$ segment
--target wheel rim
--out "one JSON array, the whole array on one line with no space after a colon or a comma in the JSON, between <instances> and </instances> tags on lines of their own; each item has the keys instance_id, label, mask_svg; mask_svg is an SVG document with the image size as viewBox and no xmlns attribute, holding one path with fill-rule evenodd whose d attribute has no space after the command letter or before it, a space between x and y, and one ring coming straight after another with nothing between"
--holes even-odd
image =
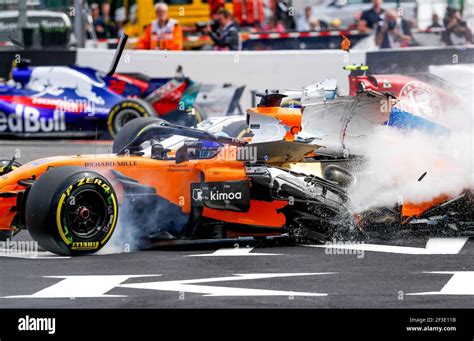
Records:
<instances>
[{"instance_id":1,"label":"wheel rim","mask_svg":"<svg viewBox=\"0 0 474 341\"><path fill-rule=\"evenodd\" d=\"M66 209L66 218L67 226L73 234L80 238L91 238L100 232L107 214L106 202L100 193L92 189L87 189L74 194L74 201L70 200Z\"/></svg>"},{"instance_id":2,"label":"wheel rim","mask_svg":"<svg viewBox=\"0 0 474 341\"><path fill-rule=\"evenodd\" d=\"M132 120L137 118L142 117L138 112L132 109L125 109L117 113L117 114L115 118L113 126L114 126L114 131L117 132L127 123Z\"/></svg>"}]
</instances>

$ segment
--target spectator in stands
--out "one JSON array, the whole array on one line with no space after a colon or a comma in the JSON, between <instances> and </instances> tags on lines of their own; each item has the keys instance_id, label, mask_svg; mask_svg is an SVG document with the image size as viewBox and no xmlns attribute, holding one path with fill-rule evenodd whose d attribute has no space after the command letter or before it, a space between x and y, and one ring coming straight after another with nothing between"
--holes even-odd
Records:
<instances>
[{"instance_id":1,"label":"spectator in stands","mask_svg":"<svg viewBox=\"0 0 474 341\"><path fill-rule=\"evenodd\" d=\"M297 30L301 32L304 31L321 31L328 30L328 24L324 21L316 19L314 15L313 14L313 10L311 6L307 6L304 10L304 15L300 17L296 24L296 26Z\"/></svg>"},{"instance_id":2,"label":"spectator in stands","mask_svg":"<svg viewBox=\"0 0 474 341\"><path fill-rule=\"evenodd\" d=\"M91 11L92 20L93 28L98 38L101 36L104 31L104 27L100 25L100 20L99 22L100 16L100 8L98 4L96 3L92 3L90 7Z\"/></svg>"},{"instance_id":3,"label":"spectator in stands","mask_svg":"<svg viewBox=\"0 0 474 341\"><path fill-rule=\"evenodd\" d=\"M448 22L452 17L457 10L455 8L448 6L446 9L444 19L443 17L443 22L445 28L447 26Z\"/></svg>"},{"instance_id":4,"label":"spectator in stands","mask_svg":"<svg viewBox=\"0 0 474 341\"><path fill-rule=\"evenodd\" d=\"M96 34L99 39L104 39L113 38L117 37L117 27L116 23L112 19L110 15L110 4L107 2L103 2L101 5L101 15L94 20L94 26L96 30Z\"/></svg>"},{"instance_id":5,"label":"spectator in stands","mask_svg":"<svg viewBox=\"0 0 474 341\"><path fill-rule=\"evenodd\" d=\"M432 16L432 22L428 29L438 28L442 28L442 26L440 22L440 18L437 13L433 13Z\"/></svg>"},{"instance_id":6,"label":"spectator in stands","mask_svg":"<svg viewBox=\"0 0 474 341\"><path fill-rule=\"evenodd\" d=\"M384 19L384 15L385 11L382 7L383 0L372 0L373 6L372 8L363 12L359 21L358 29L363 33L368 33L372 32L372 30L377 28L380 22Z\"/></svg>"},{"instance_id":7,"label":"spectator in stands","mask_svg":"<svg viewBox=\"0 0 474 341\"><path fill-rule=\"evenodd\" d=\"M389 48L406 47L410 45L413 39L411 31L411 26L410 22L406 20L399 17L398 13L394 10L390 10L385 14L383 23L378 25L375 40L376 45L382 48Z\"/></svg>"},{"instance_id":8,"label":"spectator in stands","mask_svg":"<svg viewBox=\"0 0 474 341\"><path fill-rule=\"evenodd\" d=\"M235 24L232 15L228 10L224 8L220 8L216 13L217 17L216 18L219 24L217 31L213 31L210 25L202 29L204 33L208 34L214 43L216 50L241 50L241 45L238 25Z\"/></svg>"},{"instance_id":9,"label":"spectator in stands","mask_svg":"<svg viewBox=\"0 0 474 341\"><path fill-rule=\"evenodd\" d=\"M147 27L144 33L138 42L135 48L140 49L178 50L183 50L183 34L181 25L179 25L178 21L168 16L168 7L166 3L159 2L155 6L156 19Z\"/></svg>"},{"instance_id":10,"label":"spectator in stands","mask_svg":"<svg viewBox=\"0 0 474 341\"><path fill-rule=\"evenodd\" d=\"M472 32L468 27L466 21L463 20L460 12L456 10L457 11L452 11L445 21L446 25L446 29L443 35L442 39L445 44L449 46L453 46L454 45L459 46L464 45L468 45L472 43Z\"/></svg>"}]
</instances>

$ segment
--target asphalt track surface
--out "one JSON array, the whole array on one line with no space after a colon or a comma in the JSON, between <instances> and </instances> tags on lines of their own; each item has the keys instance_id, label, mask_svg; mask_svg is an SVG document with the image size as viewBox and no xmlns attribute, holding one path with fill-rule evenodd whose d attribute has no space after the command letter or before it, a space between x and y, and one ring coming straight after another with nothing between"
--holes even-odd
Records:
<instances>
[{"instance_id":1,"label":"asphalt track surface","mask_svg":"<svg viewBox=\"0 0 474 341\"><path fill-rule=\"evenodd\" d=\"M64 259L45 252L20 254L0 249L0 308L262 308L474 308L474 239L431 239L427 247L428 237L414 240L396 241L366 241L372 245L358 246L344 252L322 247L300 246L278 246L258 248L246 247L245 243L236 248L211 248L207 250L143 251L127 252L107 247L98 255ZM41 157L57 155L107 152L112 149L110 143L89 141L0 141L0 156L7 157L20 153L19 161L23 163ZM16 241L31 241L27 231L16 236ZM371 249L362 252L361 246Z\"/></svg>"}]
</instances>

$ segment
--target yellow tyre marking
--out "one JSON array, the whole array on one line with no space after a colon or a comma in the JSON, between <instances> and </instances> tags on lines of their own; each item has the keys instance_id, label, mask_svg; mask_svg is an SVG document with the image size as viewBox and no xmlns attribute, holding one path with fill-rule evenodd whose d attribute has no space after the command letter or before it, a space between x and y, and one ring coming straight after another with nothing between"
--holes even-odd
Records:
<instances>
[{"instance_id":1,"label":"yellow tyre marking","mask_svg":"<svg viewBox=\"0 0 474 341\"><path fill-rule=\"evenodd\" d=\"M119 108L117 106L113 111L109 112L108 118L107 121L107 126L109 133L113 138L115 137L115 133L113 131L112 124L113 118Z\"/></svg>"},{"instance_id":2,"label":"yellow tyre marking","mask_svg":"<svg viewBox=\"0 0 474 341\"><path fill-rule=\"evenodd\" d=\"M71 243L67 238L64 233L61 227L62 227L61 218L61 212L62 206L66 197L66 193L63 193L59 201L57 209L56 220L57 227L60 235L62 239L66 244L67 245L71 244Z\"/></svg>"},{"instance_id":3,"label":"yellow tyre marking","mask_svg":"<svg viewBox=\"0 0 474 341\"><path fill-rule=\"evenodd\" d=\"M114 212L114 218L111 229L109 231L105 238L101 241L101 244L104 244L109 238L113 231L114 231L117 219L117 206L115 198L115 197L112 193L111 197L112 197Z\"/></svg>"},{"instance_id":4,"label":"yellow tyre marking","mask_svg":"<svg viewBox=\"0 0 474 341\"><path fill-rule=\"evenodd\" d=\"M149 117L150 115L147 111L145 107L138 103L130 102L124 102L118 107L114 108L114 110L110 112L109 113L107 121L107 126L109 133L112 137L113 138L115 138L116 134L113 130L112 124L114 116L115 116L118 110L123 108L130 107L134 108L134 109L138 110L138 112L144 116L141 117Z\"/></svg>"}]
</instances>

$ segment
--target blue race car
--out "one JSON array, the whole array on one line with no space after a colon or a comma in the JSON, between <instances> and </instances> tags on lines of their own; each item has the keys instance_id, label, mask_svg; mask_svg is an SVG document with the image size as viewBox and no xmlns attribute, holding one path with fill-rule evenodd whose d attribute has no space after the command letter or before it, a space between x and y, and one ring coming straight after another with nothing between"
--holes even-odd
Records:
<instances>
[{"instance_id":1,"label":"blue race car","mask_svg":"<svg viewBox=\"0 0 474 341\"><path fill-rule=\"evenodd\" d=\"M192 126L209 117L241 113L239 102L244 88L228 84L216 85L197 83L182 75L181 66L176 77L168 78L156 78L150 79L143 75L114 73L127 39L125 35L120 42L109 73L104 74L92 68L75 66L41 67L30 67L28 61L22 60L12 71L12 79L4 84L0 84L0 137L15 136L24 137L43 136L64 137L114 137L124 124L135 118L149 116L162 118L173 123Z\"/></svg>"}]
</instances>

